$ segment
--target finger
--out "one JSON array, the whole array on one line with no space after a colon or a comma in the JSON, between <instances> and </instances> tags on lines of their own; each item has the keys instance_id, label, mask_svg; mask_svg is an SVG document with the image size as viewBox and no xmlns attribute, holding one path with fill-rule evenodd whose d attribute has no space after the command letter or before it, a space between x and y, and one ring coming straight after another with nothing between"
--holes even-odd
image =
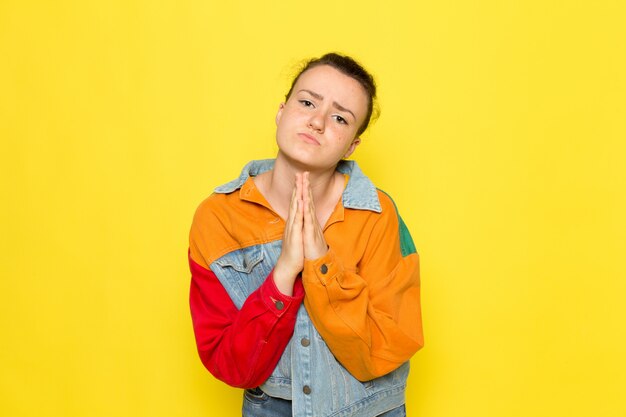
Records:
<instances>
[{"instance_id":1,"label":"finger","mask_svg":"<svg viewBox=\"0 0 626 417\"><path fill-rule=\"evenodd\" d=\"M288 216L286 224L286 230L290 229L294 221L297 211L297 207L296 188L294 187L292 194L292 196L289 208Z\"/></svg>"},{"instance_id":2,"label":"finger","mask_svg":"<svg viewBox=\"0 0 626 417\"><path fill-rule=\"evenodd\" d=\"M300 200L304 199L303 198L303 174L297 172L296 177L296 186L297 198Z\"/></svg>"},{"instance_id":3,"label":"finger","mask_svg":"<svg viewBox=\"0 0 626 417\"><path fill-rule=\"evenodd\" d=\"M311 237L310 232L313 225L312 221L311 202L311 193L308 172L304 174L303 183L303 199L304 223L306 238Z\"/></svg>"},{"instance_id":4,"label":"finger","mask_svg":"<svg viewBox=\"0 0 626 417\"><path fill-rule=\"evenodd\" d=\"M308 174L307 176L306 181L306 187L305 191L307 204L306 208L311 211L311 212L315 217L315 209L313 196L312 187L309 178Z\"/></svg>"},{"instance_id":5,"label":"finger","mask_svg":"<svg viewBox=\"0 0 626 417\"><path fill-rule=\"evenodd\" d=\"M312 189L309 185L308 192L308 198L310 209L313 215L315 216L315 209L313 196L312 191Z\"/></svg>"},{"instance_id":6,"label":"finger","mask_svg":"<svg viewBox=\"0 0 626 417\"><path fill-rule=\"evenodd\" d=\"M308 191L309 187L308 172L303 173L302 186L302 199L304 203L304 208L306 209L308 202L309 195Z\"/></svg>"},{"instance_id":7,"label":"finger","mask_svg":"<svg viewBox=\"0 0 626 417\"><path fill-rule=\"evenodd\" d=\"M297 207L295 215L294 222L292 227L295 232L297 233L302 231L303 223L304 219L303 218L303 205L304 207L302 200L297 200Z\"/></svg>"},{"instance_id":8,"label":"finger","mask_svg":"<svg viewBox=\"0 0 626 417\"><path fill-rule=\"evenodd\" d=\"M303 174L297 174L296 179L297 195L298 205L297 216L298 226L301 230L302 227L303 215L303 207L304 209L303 200Z\"/></svg>"}]
</instances>

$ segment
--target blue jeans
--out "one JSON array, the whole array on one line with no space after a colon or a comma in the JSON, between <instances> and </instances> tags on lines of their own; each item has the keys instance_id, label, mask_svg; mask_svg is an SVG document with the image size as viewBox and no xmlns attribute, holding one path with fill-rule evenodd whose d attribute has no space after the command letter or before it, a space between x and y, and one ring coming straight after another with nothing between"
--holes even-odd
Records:
<instances>
[{"instance_id":1,"label":"blue jeans","mask_svg":"<svg viewBox=\"0 0 626 417\"><path fill-rule=\"evenodd\" d=\"M242 417L292 417L292 412L291 401L278 398L271 397L266 394L259 388L250 389L244 390L244 397L242 411ZM379 415L378 417L406 417L405 405L396 408Z\"/></svg>"}]
</instances>

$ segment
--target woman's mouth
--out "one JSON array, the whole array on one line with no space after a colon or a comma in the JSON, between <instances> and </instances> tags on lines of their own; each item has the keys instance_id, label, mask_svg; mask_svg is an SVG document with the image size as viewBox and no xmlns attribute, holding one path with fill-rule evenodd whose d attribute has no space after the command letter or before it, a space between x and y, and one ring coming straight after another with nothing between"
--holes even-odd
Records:
<instances>
[{"instance_id":1,"label":"woman's mouth","mask_svg":"<svg viewBox=\"0 0 626 417\"><path fill-rule=\"evenodd\" d=\"M320 146L319 140L318 142L312 135L305 133L298 133L298 135L304 142Z\"/></svg>"}]
</instances>

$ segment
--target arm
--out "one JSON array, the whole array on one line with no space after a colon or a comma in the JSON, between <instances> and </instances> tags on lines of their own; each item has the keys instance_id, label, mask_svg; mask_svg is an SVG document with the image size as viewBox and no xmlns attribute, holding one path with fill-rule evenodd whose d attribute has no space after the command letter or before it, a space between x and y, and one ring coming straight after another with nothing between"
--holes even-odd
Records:
<instances>
[{"instance_id":1,"label":"arm","mask_svg":"<svg viewBox=\"0 0 626 417\"><path fill-rule=\"evenodd\" d=\"M358 268L358 273L345 269L331 245L327 253L316 259L304 261L303 282L306 294L305 305L316 328L340 363L359 380L365 381L387 374L409 359L423 344L421 320L420 295L419 260L406 229L397 215L392 202L387 198L382 212L369 234L366 248Z\"/></svg>"},{"instance_id":2,"label":"arm","mask_svg":"<svg viewBox=\"0 0 626 417\"><path fill-rule=\"evenodd\" d=\"M259 288L248 297L240 310L238 310L213 272L205 268L193 260L190 253L189 261L192 277L190 293L190 307L198 351L203 364L214 376L230 385L243 388L252 388L261 384L271 375L293 333L297 312L304 295L301 280L296 280L291 297L284 295L277 289L271 273Z\"/></svg>"},{"instance_id":3,"label":"arm","mask_svg":"<svg viewBox=\"0 0 626 417\"><path fill-rule=\"evenodd\" d=\"M258 289L249 295L239 310L233 302L217 277L209 268L212 257L206 254L223 253L223 247L237 247L237 240L232 240L232 231L237 228L227 214L229 210L224 200L207 199L197 210L190 234L189 262L192 275L190 294L190 305L199 355L206 368L217 378L231 385L244 388L255 387L264 382L272 373L292 335L298 310L304 297L302 281L298 278L303 267L302 228L302 207L298 210L298 192L301 188L301 180L292 197L288 221L284 233L281 254L273 270Z\"/></svg>"}]
</instances>

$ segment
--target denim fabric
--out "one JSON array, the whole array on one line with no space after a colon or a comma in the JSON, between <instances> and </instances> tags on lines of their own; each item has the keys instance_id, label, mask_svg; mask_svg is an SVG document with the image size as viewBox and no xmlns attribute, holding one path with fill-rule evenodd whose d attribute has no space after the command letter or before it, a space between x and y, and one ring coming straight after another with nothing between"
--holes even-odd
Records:
<instances>
[{"instance_id":1,"label":"denim fabric","mask_svg":"<svg viewBox=\"0 0 626 417\"><path fill-rule=\"evenodd\" d=\"M271 397L258 388L244 390L242 412L242 417L292 417L292 401Z\"/></svg>"},{"instance_id":2,"label":"denim fabric","mask_svg":"<svg viewBox=\"0 0 626 417\"><path fill-rule=\"evenodd\" d=\"M242 417L292 417L292 401L271 397L258 388L252 389L244 390L242 413ZM404 404L393 409L378 415L377 417L406 417L406 409Z\"/></svg>"},{"instance_id":3,"label":"denim fabric","mask_svg":"<svg viewBox=\"0 0 626 417\"><path fill-rule=\"evenodd\" d=\"M342 204L347 208L369 210L379 213L382 211L375 186L364 174L355 161L344 160L339 162L336 170L341 173L350 175L350 178L342 197ZM246 181L249 177L253 177L272 169L274 165L274 159L266 159L268 160L251 161L243 168L241 174L238 178L216 188L213 192L220 193L230 193L240 188Z\"/></svg>"},{"instance_id":4,"label":"denim fabric","mask_svg":"<svg viewBox=\"0 0 626 417\"><path fill-rule=\"evenodd\" d=\"M379 415L378 417L406 417L406 411L405 404L401 406L393 409L389 411Z\"/></svg>"},{"instance_id":5,"label":"denim fabric","mask_svg":"<svg viewBox=\"0 0 626 417\"><path fill-rule=\"evenodd\" d=\"M375 417L389 410L395 411L404 404L406 382L409 370L408 361L389 374L367 382L358 381L337 361L313 325L303 304L299 308L293 336L272 374L256 394L246 389L243 410L245 416L257 417L268 416L283 416L277 410L285 408L285 403L279 399L287 400L296 417ZM282 241L278 240L230 252L213 262L210 267L237 307L241 308L247 297L259 287L272 270L280 254ZM342 197L344 207L361 210L382 211L375 186L361 171L355 161L341 161L337 170L350 176ZM252 161L245 166L239 178L215 189L216 193L231 193L240 188L250 176L255 176L274 167L274 160ZM404 414L383 414L390 417L400 416Z\"/></svg>"}]
</instances>

